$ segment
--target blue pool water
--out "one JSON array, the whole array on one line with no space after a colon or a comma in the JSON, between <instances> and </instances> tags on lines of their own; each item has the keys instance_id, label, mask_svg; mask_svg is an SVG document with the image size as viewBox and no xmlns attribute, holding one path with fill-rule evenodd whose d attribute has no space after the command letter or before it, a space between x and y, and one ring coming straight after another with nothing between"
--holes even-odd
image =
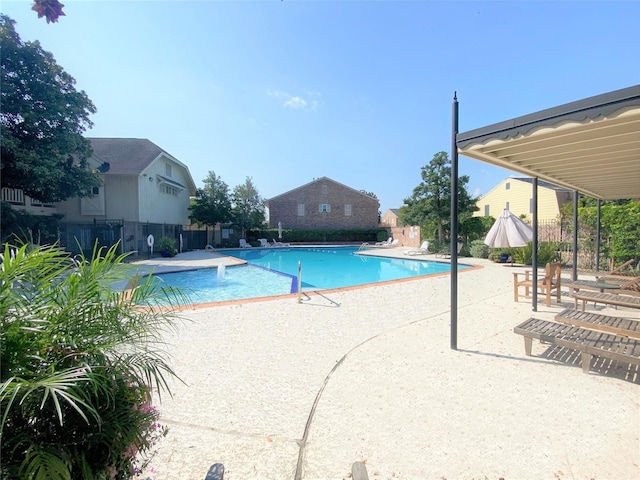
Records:
<instances>
[{"instance_id":1,"label":"blue pool water","mask_svg":"<svg viewBox=\"0 0 640 480\"><path fill-rule=\"evenodd\" d=\"M223 278L219 278L217 269L206 269L158 275L170 286L181 288L189 297L193 303L202 303L288 294L297 292L298 263L301 265L302 289L328 289L367 284L446 272L450 271L449 263L429 261L422 259L410 258L404 259L356 255L357 247L316 247L308 248L298 247L288 248L258 248L241 250L225 251L224 254L246 260L249 265L226 267ZM459 270L467 266L459 264Z\"/></svg>"}]
</instances>

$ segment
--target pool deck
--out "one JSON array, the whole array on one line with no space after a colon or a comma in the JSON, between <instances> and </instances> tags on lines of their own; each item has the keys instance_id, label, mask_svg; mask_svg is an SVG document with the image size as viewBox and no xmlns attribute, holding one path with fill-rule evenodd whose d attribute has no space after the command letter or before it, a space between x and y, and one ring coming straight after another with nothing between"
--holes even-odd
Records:
<instances>
[{"instance_id":1,"label":"pool deck","mask_svg":"<svg viewBox=\"0 0 640 480\"><path fill-rule=\"evenodd\" d=\"M580 357L534 341L532 357L525 356L523 337L512 332L514 327L533 315L530 301L513 302L513 272L525 269L472 258L458 260L479 267L458 272L458 350L450 349L450 275L308 294L299 301L296 294L260 301L230 302L185 310L178 334L169 338L172 365L185 383L172 383L173 398L164 396L158 406L169 430L145 474L152 479L203 480L210 466L218 461L226 465L225 479L348 479L353 461L365 461L370 480L379 479L633 479L640 479L640 371L621 363L611 368L596 363L589 374L581 373ZM239 261L208 251L195 251L168 258L156 258L135 263L156 271L213 267L220 263ZM565 289L561 303L546 307L541 297L535 317L548 320L574 303ZM401 248L368 250L369 254L443 262L432 255L408 257ZM640 310L599 308L598 312L640 319Z\"/></svg>"}]
</instances>

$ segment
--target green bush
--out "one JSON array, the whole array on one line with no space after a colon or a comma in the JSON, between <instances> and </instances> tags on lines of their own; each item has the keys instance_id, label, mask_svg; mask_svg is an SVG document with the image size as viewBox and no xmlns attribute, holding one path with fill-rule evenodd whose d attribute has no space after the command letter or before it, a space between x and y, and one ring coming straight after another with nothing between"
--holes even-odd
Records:
<instances>
[{"instance_id":1,"label":"green bush","mask_svg":"<svg viewBox=\"0 0 640 480\"><path fill-rule=\"evenodd\" d=\"M167 252L171 258L172 257L175 256L177 251L177 243L175 239L168 237L162 237L159 241L157 245L157 251L162 252Z\"/></svg>"},{"instance_id":2,"label":"green bush","mask_svg":"<svg viewBox=\"0 0 640 480\"><path fill-rule=\"evenodd\" d=\"M387 240L390 235L386 228L374 228L372 229L324 229L312 230L290 229L283 229L283 241L293 243L330 243L334 242L349 243L355 243L374 242ZM278 239L278 228L273 229L251 229L247 234L247 240L255 241L259 238L267 238L270 242L273 238Z\"/></svg>"},{"instance_id":3,"label":"green bush","mask_svg":"<svg viewBox=\"0 0 640 480\"><path fill-rule=\"evenodd\" d=\"M489 257L489 251L490 251L489 247L485 244L483 240L475 240L471 242L469 249L470 255L475 258L483 258L485 259Z\"/></svg>"},{"instance_id":4,"label":"green bush","mask_svg":"<svg viewBox=\"0 0 640 480\"><path fill-rule=\"evenodd\" d=\"M162 337L176 325L172 309L143 309L138 306L156 299L170 305L182 304L186 298L153 277L148 277L125 295L113 287L131 276L131 266L124 263L125 255L117 256L118 244L105 251L95 248L90 259L80 255L76 261L60 249L40 247L32 250L5 245L0 261L0 317L2 337L0 406L2 413L0 454L2 459L0 478L57 479L127 479L139 472L155 444L167 431L157 424L159 415L151 403L151 392L168 392L167 379L175 375L167 361Z\"/></svg>"},{"instance_id":5,"label":"green bush","mask_svg":"<svg viewBox=\"0 0 640 480\"><path fill-rule=\"evenodd\" d=\"M537 258L538 266L544 266L548 263L556 262L560 261L559 242L538 242L538 254ZM532 265L532 242L529 242L526 246L508 249L509 253L515 263L527 265Z\"/></svg>"}]
</instances>

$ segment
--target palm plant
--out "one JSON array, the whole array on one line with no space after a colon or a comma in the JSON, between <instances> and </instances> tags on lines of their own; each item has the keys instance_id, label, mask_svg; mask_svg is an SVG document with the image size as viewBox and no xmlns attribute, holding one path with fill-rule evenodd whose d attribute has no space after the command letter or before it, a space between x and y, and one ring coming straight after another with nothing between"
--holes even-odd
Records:
<instances>
[{"instance_id":1,"label":"palm plant","mask_svg":"<svg viewBox=\"0 0 640 480\"><path fill-rule=\"evenodd\" d=\"M124 255L117 255L117 245L107 250L94 248L91 258L72 259L61 249L41 247L28 251L27 246L15 247L5 245L0 267L1 376L0 393L1 422L0 433L2 463L0 478L56 479L124 479L133 475L164 430L157 425L158 413L151 405L151 392L170 393L168 382L175 374L168 363L163 335L176 326L175 306L185 301L180 292L167 287L152 277L147 277L127 296L116 288L117 284L131 277L131 266L124 263ZM169 308L143 307L143 305L168 304Z\"/></svg>"}]
</instances>

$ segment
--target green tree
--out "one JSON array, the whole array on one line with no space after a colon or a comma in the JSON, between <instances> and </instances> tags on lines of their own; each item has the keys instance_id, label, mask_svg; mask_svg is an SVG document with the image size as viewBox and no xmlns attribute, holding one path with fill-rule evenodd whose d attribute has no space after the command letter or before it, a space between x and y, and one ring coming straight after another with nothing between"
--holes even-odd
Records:
<instances>
[{"instance_id":1,"label":"green tree","mask_svg":"<svg viewBox=\"0 0 640 480\"><path fill-rule=\"evenodd\" d=\"M0 257L0 324L1 328L0 443L1 455L0 478L13 478L78 480L82 479L131 478L143 458L167 430L157 426L159 414L152 405L151 392L168 392L168 380L175 375L169 365L163 337L175 333L175 306L187 302L185 298L153 277L135 281L132 289L123 292L113 287L133 276L132 266L123 263L124 255L116 256L117 245L107 250L95 248L91 257L72 260L64 251L54 248L11 247L7 243ZM161 302L169 308L140 308Z\"/></svg>"},{"instance_id":2,"label":"green tree","mask_svg":"<svg viewBox=\"0 0 640 480\"><path fill-rule=\"evenodd\" d=\"M400 223L406 225L421 225L423 237L437 239L438 243L443 243L450 228L451 206L451 167L447 152L437 152L428 165L421 167L421 182L413 191L412 195L404 200L404 204L400 209ZM458 210L459 222L462 223L472 218L473 212L477 210L476 204L477 198L471 197L466 188L470 178L465 175L458 178Z\"/></svg>"},{"instance_id":3,"label":"green tree","mask_svg":"<svg viewBox=\"0 0 640 480\"><path fill-rule=\"evenodd\" d=\"M75 91L75 80L57 64L52 54L44 50L38 41L23 42L15 30L15 21L4 15L0 15L0 48L2 52L0 125L2 129L1 158L1 187L20 189L31 198L47 203L60 201L77 196L91 196L93 188L101 184L98 174L87 169L87 160L92 152L90 144L81 134L93 125L88 116L97 111L84 91Z\"/></svg>"},{"instance_id":4,"label":"green tree","mask_svg":"<svg viewBox=\"0 0 640 480\"><path fill-rule=\"evenodd\" d=\"M208 175L205 179L203 188L197 189L196 196L189 208L190 212L190 219L195 222L202 225L214 226L219 223L225 223L231 220L232 203L228 185L213 171L209 171Z\"/></svg>"},{"instance_id":5,"label":"green tree","mask_svg":"<svg viewBox=\"0 0 640 480\"><path fill-rule=\"evenodd\" d=\"M233 205L232 212L233 223L241 228L242 238L246 238L246 231L252 228L261 226L265 221L265 211L264 200L259 194L257 189L253 183L251 177L247 177L245 183L237 186L234 188L232 196Z\"/></svg>"}]
</instances>

